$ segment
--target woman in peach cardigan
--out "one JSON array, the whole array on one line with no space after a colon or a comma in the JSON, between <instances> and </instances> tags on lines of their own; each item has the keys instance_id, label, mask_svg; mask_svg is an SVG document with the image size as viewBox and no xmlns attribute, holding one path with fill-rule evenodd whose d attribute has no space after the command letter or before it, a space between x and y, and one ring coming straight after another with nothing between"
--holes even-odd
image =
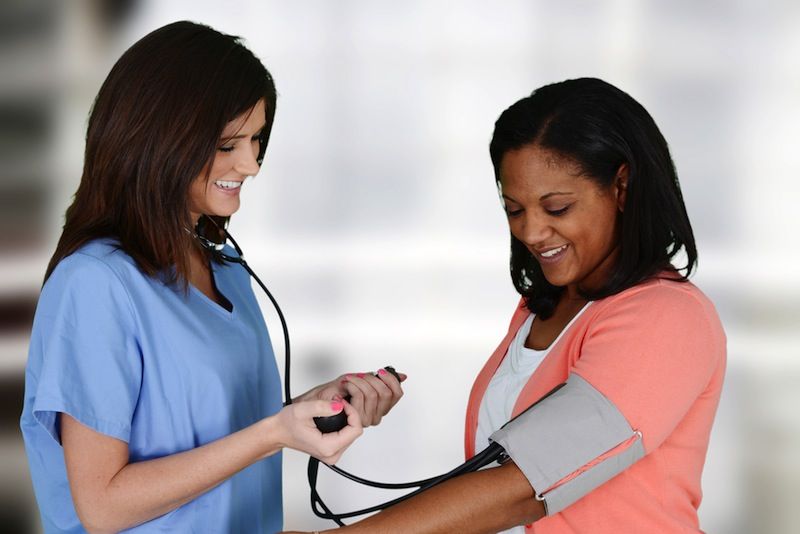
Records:
<instances>
[{"instance_id":1,"label":"woman in peach cardigan","mask_svg":"<svg viewBox=\"0 0 800 534\"><path fill-rule=\"evenodd\" d=\"M543 86L507 109L497 121L490 149L496 180L511 232L511 277L522 298L511 319L509 332L476 379L467 408L465 447L468 458L494 441L506 449L500 465L456 478L343 530L355 533L481 533L502 532L548 534L575 533L700 533L697 511L702 496L700 482L711 428L721 392L726 358L725 336L712 302L687 279L696 264L697 251L668 146L649 113L629 95L602 80L586 78ZM682 249L685 265L673 264Z\"/></svg>"}]
</instances>

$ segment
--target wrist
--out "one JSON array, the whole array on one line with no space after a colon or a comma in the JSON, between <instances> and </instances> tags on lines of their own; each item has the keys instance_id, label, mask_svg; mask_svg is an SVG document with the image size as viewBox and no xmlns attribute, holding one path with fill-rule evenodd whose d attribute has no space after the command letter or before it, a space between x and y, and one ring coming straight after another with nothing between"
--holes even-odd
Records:
<instances>
[{"instance_id":1,"label":"wrist","mask_svg":"<svg viewBox=\"0 0 800 534\"><path fill-rule=\"evenodd\" d=\"M287 446L287 439L284 425L280 421L279 413L265 418L257 422L254 426L259 438L259 447L262 452L260 460L276 453Z\"/></svg>"},{"instance_id":2,"label":"wrist","mask_svg":"<svg viewBox=\"0 0 800 534\"><path fill-rule=\"evenodd\" d=\"M302 402L308 400L317 400L319 396L319 392L332 384L330 382L318 385L299 395L292 402Z\"/></svg>"}]
</instances>

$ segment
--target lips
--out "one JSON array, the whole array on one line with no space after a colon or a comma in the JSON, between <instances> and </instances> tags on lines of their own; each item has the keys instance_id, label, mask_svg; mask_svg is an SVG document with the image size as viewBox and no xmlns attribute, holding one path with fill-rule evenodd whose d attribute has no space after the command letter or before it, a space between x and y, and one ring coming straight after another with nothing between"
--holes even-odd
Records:
<instances>
[{"instance_id":1,"label":"lips","mask_svg":"<svg viewBox=\"0 0 800 534\"><path fill-rule=\"evenodd\" d=\"M223 194L233 196L238 195L241 189L243 183L242 181L226 180L218 180L214 182L214 186L215 190Z\"/></svg>"},{"instance_id":2,"label":"lips","mask_svg":"<svg viewBox=\"0 0 800 534\"><path fill-rule=\"evenodd\" d=\"M241 187L243 182L237 181L230 181L218 180L214 182L217 187L224 190L232 190L237 189Z\"/></svg>"},{"instance_id":3,"label":"lips","mask_svg":"<svg viewBox=\"0 0 800 534\"><path fill-rule=\"evenodd\" d=\"M537 259L542 263L556 263L563 257L569 248L569 244L565 244L557 247L554 247L539 251L535 251L534 253Z\"/></svg>"}]
</instances>

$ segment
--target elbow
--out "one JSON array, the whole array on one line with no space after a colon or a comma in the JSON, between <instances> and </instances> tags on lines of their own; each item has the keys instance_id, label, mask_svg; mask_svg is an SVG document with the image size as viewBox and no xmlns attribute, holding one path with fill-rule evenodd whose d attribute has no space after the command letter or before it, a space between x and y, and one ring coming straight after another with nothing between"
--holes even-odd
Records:
<instances>
[{"instance_id":1,"label":"elbow","mask_svg":"<svg viewBox=\"0 0 800 534\"><path fill-rule=\"evenodd\" d=\"M92 502L81 502L77 499L74 499L75 510L79 520L84 529L90 534L112 534L118 532L128 526L121 523L119 519L119 515L110 512L108 507L103 505L97 500L92 499Z\"/></svg>"},{"instance_id":2,"label":"elbow","mask_svg":"<svg viewBox=\"0 0 800 534\"><path fill-rule=\"evenodd\" d=\"M90 534L115 534L126 527L112 521L104 520L103 518L93 517L81 517L79 514L79 518L84 529Z\"/></svg>"},{"instance_id":3,"label":"elbow","mask_svg":"<svg viewBox=\"0 0 800 534\"><path fill-rule=\"evenodd\" d=\"M113 534L119 531L114 529L107 528L103 526L98 526L92 525L82 521L82 525L88 534Z\"/></svg>"},{"instance_id":4,"label":"elbow","mask_svg":"<svg viewBox=\"0 0 800 534\"><path fill-rule=\"evenodd\" d=\"M95 521L95 518L88 518L79 516L82 527L90 534L112 534L118 532L119 530L112 527L111 526L100 521Z\"/></svg>"},{"instance_id":5,"label":"elbow","mask_svg":"<svg viewBox=\"0 0 800 534\"><path fill-rule=\"evenodd\" d=\"M527 499L516 503L518 507L518 517L522 518L519 522L520 525L528 525L533 523L546 516L546 512L543 503L533 498L529 498Z\"/></svg>"},{"instance_id":6,"label":"elbow","mask_svg":"<svg viewBox=\"0 0 800 534\"><path fill-rule=\"evenodd\" d=\"M84 529L90 534L111 534L119 531L119 528L117 528L108 521L101 517L91 514L83 514L79 513L78 517Z\"/></svg>"},{"instance_id":7,"label":"elbow","mask_svg":"<svg viewBox=\"0 0 800 534\"><path fill-rule=\"evenodd\" d=\"M505 462L500 468L508 478L506 487L511 488L517 488L518 491L509 492L509 496L513 499L509 502L509 515L516 519L516 525L526 525L531 524L545 516L546 512L543 502L536 498L536 491L530 485L527 479L520 469L513 461Z\"/></svg>"}]
</instances>

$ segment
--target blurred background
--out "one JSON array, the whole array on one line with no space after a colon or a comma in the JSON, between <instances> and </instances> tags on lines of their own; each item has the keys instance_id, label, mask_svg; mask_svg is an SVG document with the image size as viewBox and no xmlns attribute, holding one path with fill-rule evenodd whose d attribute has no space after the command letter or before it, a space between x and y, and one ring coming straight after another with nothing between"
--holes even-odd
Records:
<instances>
[{"instance_id":1,"label":"blurred background","mask_svg":"<svg viewBox=\"0 0 800 534\"><path fill-rule=\"evenodd\" d=\"M701 525L710 533L797 533L800 517L795 495L800 494L800 292L798 243L800 188L800 2L785 0L647 2L638 0L533 2L355 1L268 1L4 0L0 4L0 500L0 530L22 533L40 530L18 426L29 332L42 277L81 172L86 117L100 84L119 55L141 36L166 23L187 18L242 37L274 75L279 93L276 121L263 171L243 189L241 210L230 227L284 308L293 335L293 392L298 393L341 372L375 370L389 363L409 375L404 399L379 428L368 429L339 465L369 478L398 482L437 474L461 463L464 410L471 381L504 334L517 299L508 275L508 231L496 194L487 148L494 122L502 110L541 84L581 76L601 77L633 95L651 112L671 146L698 243L700 262L694 281L715 301L728 333L729 368L705 470ZM286 527L308 529L330 526L310 514L303 455L288 452L284 458ZM344 511L387 499L387 493L359 488L325 471L319 489L335 510ZM282 362L278 321L265 300L261 302Z\"/></svg>"}]
</instances>

